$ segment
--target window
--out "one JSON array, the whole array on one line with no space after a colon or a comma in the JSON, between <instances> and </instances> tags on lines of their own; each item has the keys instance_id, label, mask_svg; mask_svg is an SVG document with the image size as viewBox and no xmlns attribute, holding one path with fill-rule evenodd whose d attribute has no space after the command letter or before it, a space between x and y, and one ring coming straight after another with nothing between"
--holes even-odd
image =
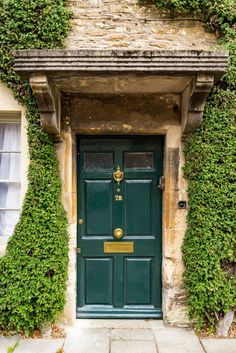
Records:
<instances>
[{"instance_id":1,"label":"window","mask_svg":"<svg viewBox=\"0 0 236 353\"><path fill-rule=\"evenodd\" d=\"M21 187L20 180L20 130L20 121L15 119L13 120L4 120L0 118L0 239L1 243L5 243L14 230L16 224L19 218L20 210L20 191Z\"/></svg>"},{"instance_id":2,"label":"window","mask_svg":"<svg viewBox=\"0 0 236 353\"><path fill-rule=\"evenodd\" d=\"M124 156L124 160L125 168L130 169L154 169L154 152L125 152Z\"/></svg>"},{"instance_id":3,"label":"window","mask_svg":"<svg viewBox=\"0 0 236 353\"><path fill-rule=\"evenodd\" d=\"M113 153L111 152L85 152L83 153L84 163L84 168L88 170L102 169L109 170L113 168Z\"/></svg>"}]
</instances>

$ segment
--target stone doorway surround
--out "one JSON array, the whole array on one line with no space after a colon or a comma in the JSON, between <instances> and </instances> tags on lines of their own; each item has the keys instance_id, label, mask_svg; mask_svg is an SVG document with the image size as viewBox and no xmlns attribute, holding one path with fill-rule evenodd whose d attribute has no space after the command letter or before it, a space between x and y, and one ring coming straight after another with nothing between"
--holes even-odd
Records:
<instances>
[{"instance_id":1,"label":"stone doorway surround","mask_svg":"<svg viewBox=\"0 0 236 353\"><path fill-rule=\"evenodd\" d=\"M70 238L70 257L67 299L63 319L68 323L76 323L76 237L77 215L76 184L76 135L165 135L164 160L165 187L163 193L163 219L162 223L163 255L163 322L180 325L188 325L187 311L185 303L185 292L182 279L184 268L182 260L181 247L186 227L187 209L178 208L178 201L187 201L187 184L183 177L182 168L184 164L183 143L185 136L193 131L200 125L206 100L216 80L226 71L227 65L228 53L223 51L179 50L148 51L135 50L20 50L15 52L15 70L23 77L29 79L38 103L42 128L54 138L56 151L60 164L60 170L63 186L62 195L63 203L68 214Z\"/></svg>"}]
</instances>

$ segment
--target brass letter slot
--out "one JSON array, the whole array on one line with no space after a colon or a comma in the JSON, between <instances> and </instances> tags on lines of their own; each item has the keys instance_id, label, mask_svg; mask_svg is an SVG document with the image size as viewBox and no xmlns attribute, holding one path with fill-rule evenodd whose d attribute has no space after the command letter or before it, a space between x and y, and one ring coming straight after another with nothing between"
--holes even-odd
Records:
<instances>
[{"instance_id":1,"label":"brass letter slot","mask_svg":"<svg viewBox=\"0 0 236 353\"><path fill-rule=\"evenodd\" d=\"M104 242L104 253L134 253L134 242Z\"/></svg>"}]
</instances>

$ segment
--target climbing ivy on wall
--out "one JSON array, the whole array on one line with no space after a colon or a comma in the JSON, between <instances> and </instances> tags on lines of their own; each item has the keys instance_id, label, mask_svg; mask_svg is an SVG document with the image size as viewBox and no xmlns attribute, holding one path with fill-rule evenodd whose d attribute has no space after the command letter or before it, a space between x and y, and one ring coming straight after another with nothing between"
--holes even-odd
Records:
<instances>
[{"instance_id":1,"label":"climbing ivy on wall","mask_svg":"<svg viewBox=\"0 0 236 353\"><path fill-rule=\"evenodd\" d=\"M53 321L62 310L65 302L65 292L67 276L68 258L68 245L67 222L66 214L61 202L61 183L58 170L58 164L51 139L40 127L39 116L36 101L33 95L28 81L24 81L14 72L12 51L19 49L52 49L61 47L69 29L69 13L66 0L0 0L0 81L4 82L12 91L17 101L25 107L28 124L28 138L30 163L28 173L28 189L24 200L20 219L8 244L5 255L0 260L0 328L17 332L23 331L27 334L47 323Z\"/></svg>"},{"instance_id":2,"label":"climbing ivy on wall","mask_svg":"<svg viewBox=\"0 0 236 353\"><path fill-rule=\"evenodd\" d=\"M189 199L188 227L183 246L184 259L186 267L185 276L185 283L187 291L190 317L195 319L197 323L197 328L201 328L205 322L213 328L215 322L229 310L235 310L236 298L236 252L235 213L236 164L235 153L236 139L235 128L236 106L236 11L235 0L152 0L158 8L169 10L172 16L177 16L181 13L190 13L202 17L210 29L215 31L222 46L230 51L229 67L227 72L214 88L207 102L202 124L198 130L188 138L185 144L185 152L186 162L184 171L189 183L188 191Z\"/></svg>"}]
</instances>

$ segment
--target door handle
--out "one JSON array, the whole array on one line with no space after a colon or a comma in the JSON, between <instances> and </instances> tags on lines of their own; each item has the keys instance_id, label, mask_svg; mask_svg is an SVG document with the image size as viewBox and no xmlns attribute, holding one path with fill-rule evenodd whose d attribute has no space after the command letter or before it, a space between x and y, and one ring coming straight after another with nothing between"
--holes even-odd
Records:
<instances>
[{"instance_id":1,"label":"door handle","mask_svg":"<svg viewBox=\"0 0 236 353\"><path fill-rule=\"evenodd\" d=\"M113 233L115 238L117 239L121 239L123 236L123 229L121 228L116 228Z\"/></svg>"}]
</instances>

